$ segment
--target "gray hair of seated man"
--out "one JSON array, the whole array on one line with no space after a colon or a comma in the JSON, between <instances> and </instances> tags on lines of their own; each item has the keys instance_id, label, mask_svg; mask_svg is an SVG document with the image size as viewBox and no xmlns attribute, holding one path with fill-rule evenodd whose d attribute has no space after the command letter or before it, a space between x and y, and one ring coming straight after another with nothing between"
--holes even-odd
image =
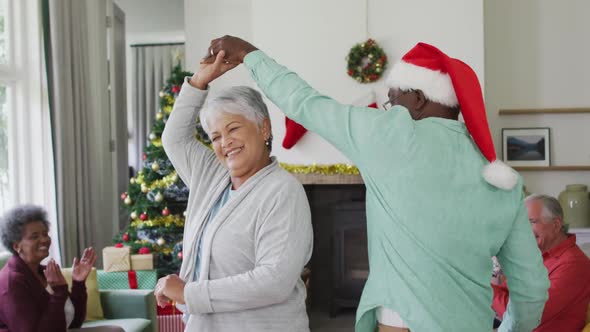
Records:
<instances>
[{"instance_id":1,"label":"gray hair of seated man","mask_svg":"<svg viewBox=\"0 0 590 332\"><path fill-rule=\"evenodd\" d=\"M205 107L201 111L199 115L200 121L203 128L209 135L210 131L210 124L213 119L221 114L226 113L244 116L247 119L257 124L260 130L264 119L270 119L268 109L260 93L255 89L245 86L236 86L223 89L214 94L207 102ZM270 148L271 146L272 134L266 145Z\"/></svg>"},{"instance_id":2,"label":"gray hair of seated man","mask_svg":"<svg viewBox=\"0 0 590 332\"><path fill-rule=\"evenodd\" d=\"M22 240L23 232L26 225L35 222L41 222L49 229L50 224L48 220L46 211L43 207L34 205L20 205L8 210L0 219L0 236L2 244L5 248L14 254L18 254L13 247L14 243Z\"/></svg>"},{"instance_id":3,"label":"gray hair of seated man","mask_svg":"<svg viewBox=\"0 0 590 332\"><path fill-rule=\"evenodd\" d=\"M532 194L526 198L525 202L539 201L543 204L542 217L544 223L553 223L555 218L559 218L562 222L561 232L565 234L568 231L569 225L565 224L563 217L563 210L558 200L551 196L540 194Z\"/></svg>"}]
</instances>

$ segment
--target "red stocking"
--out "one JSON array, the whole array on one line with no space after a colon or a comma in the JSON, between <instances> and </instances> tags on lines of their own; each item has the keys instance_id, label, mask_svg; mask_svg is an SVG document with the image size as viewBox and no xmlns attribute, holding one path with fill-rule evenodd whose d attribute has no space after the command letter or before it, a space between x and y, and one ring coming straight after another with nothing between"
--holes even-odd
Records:
<instances>
[{"instance_id":1,"label":"red stocking","mask_svg":"<svg viewBox=\"0 0 590 332\"><path fill-rule=\"evenodd\" d=\"M285 117L286 133L282 143L282 145L285 149L289 149L294 146L307 131L304 127L289 118Z\"/></svg>"}]
</instances>

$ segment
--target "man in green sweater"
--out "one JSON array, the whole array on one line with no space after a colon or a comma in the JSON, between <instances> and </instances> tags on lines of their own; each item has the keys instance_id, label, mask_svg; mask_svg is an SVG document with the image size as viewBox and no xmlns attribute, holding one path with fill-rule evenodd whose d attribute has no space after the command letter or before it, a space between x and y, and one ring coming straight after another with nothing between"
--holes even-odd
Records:
<instances>
[{"instance_id":1,"label":"man in green sweater","mask_svg":"<svg viewBox=\"0 0 590 332\"><path fill-rule=\"evenodd\" d=\"M357 313L356 331L371 332L378 326L380 331L491 331L493 318L491 285L492 256L497 256L510 283L511 300L499 331L529 331L538 325L547 296L548 277L528 221L522 195L522 181L514 170L497 160L487 122L481 89L476 75L468 65L445 54L431 45L419 43L392 68L388 80L390 109L385 111L342 104L317 92L298 76L247 42L235 37L227 36L211 41L209 62L221 49L226 52L226 62L244 63L261 90L290 118L332 143L359 168L367 189L366 202L370 272ZM466 122L458 121L459 112Z\"/></svg>"}]
</instances>

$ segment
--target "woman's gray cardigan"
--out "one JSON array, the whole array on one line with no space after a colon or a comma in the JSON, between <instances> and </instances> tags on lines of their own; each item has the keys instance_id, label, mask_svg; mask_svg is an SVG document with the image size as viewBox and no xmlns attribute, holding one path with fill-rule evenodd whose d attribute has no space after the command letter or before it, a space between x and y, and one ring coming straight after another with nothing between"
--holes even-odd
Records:
<instances>
[{"instance_id":1,"label":"woman's gray cardigan","mask_svg":"<svg viewBox=\"0 0 590 332\"><path fill-rule=\"evenodd\" d=\"M186 282L184 294L189 316L185 331L310 331L305 304L306 290L299 276L312 253L312 232L310 208L302 185L291 175L279 166L276 160L247 180L232 196L210 223L202 240L202 251L199 279L193 282L198 238L211 207L230 182L228 170L220 163L212 151L195 139L196 119L207 95L207 91L197 90L185 82L175 103L173 111L167 122L162 138L164 148L180 177L190 188L183 242L184 258L179 276Z\"/></svg>"}]
</instances>

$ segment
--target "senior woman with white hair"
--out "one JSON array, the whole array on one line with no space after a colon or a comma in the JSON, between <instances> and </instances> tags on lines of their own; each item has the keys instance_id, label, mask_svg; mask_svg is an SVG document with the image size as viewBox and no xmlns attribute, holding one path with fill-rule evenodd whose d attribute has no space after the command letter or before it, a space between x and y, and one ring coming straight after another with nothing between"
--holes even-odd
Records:
<instances>
[{"instance_id":1,"label":"senior woman with white hair","mask_svg":"<svg viewBox=\"0 0 590 332\"><path fill-rule=\"evenodd\" d=\"M312 229L309 205L302 185L279 165L275 157L270 157L272 135L269 114L260 94L250 87L233 87L222 90L210 99L203 109L208 92L208 84L236 65L224 63L222 51L213 64L201 64L200 70L184 82L162 137L164 148L181 178L190 188L183 244L185 254L179 276L169 275L159 280L155 293L159 306L173 301L184 306L186 331L309 331L305 302L306 290L299 276L312 253ZM213 152L194 138L197 115L212 142Z\"/></svg>"}]
</instances>

